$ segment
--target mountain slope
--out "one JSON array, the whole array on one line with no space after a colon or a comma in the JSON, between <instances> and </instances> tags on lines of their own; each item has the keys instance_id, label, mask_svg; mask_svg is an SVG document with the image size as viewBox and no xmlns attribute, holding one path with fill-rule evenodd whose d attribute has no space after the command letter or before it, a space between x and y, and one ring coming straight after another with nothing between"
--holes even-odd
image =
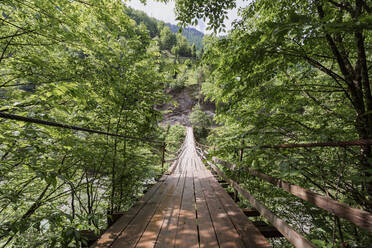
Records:
<instances>
[{"instance_id":1,"label":"mountain slope","mask_svg":"<svg viewBox=\"0 0 372 248\"><path fill-rule=\"evenodd\" d=\"M196 48L200 51L203 47L203 40L204 34L196 29L194 28L186 27L188 28L183 28L182 33L183 36L191 43L195 44ZM171 31L175 33L176 33L179 31L180 27L176 25L168 23L165 24L169 27L170 27Z\"/></svg>"},{"instance_id":2,"label":"mountain slope","mask_svg":"<svg viewBox=\"0 0 372 248\"><path fill-rule=\"evenodd\" d=\"M127 8L125 12L132 19L138 24L143 23L147 28L151 37L153 38L160 35L161 30L164 25L168 26L173 33L177 33L180 28L176 25L168 23L165 23L152 17L148 16L145 12L137 10L131 8ZM182 34L187 40L191 44L195 44L197 50L201 51L203 47L203 40L204 34L196 29L188 27L183 29Z\"/></svg>"}]
</instances>

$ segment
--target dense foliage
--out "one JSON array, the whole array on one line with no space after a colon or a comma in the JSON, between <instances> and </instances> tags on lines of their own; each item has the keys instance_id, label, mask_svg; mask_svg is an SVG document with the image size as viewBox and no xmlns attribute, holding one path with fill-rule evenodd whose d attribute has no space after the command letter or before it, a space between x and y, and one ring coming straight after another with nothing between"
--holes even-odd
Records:
<instances>
[{"instance_id":1,"label":"dense foliage","mask_svg":"<svg viewBox=\"0 0 372 248\"><path fill-rule=\"evenodd\" d=\"M209 129L211 128L212 124L212 117L208 115L208 114L204 112L199 104L198 104L193 107L192 112L189 117L191 125L192 125L194 134L197 141L200 142L204 142L207 137L209 133Z\"/></svg>"},{"instance_id":2,"label":"dense foliage","mask_svg":"<svg viewBox=\"0 0 372 248\"><path fill-rule=\"evenodd\" d=\"M348 222L337 218L246 174L244 168L248 166L307 188L359 208L372 212L372 163L371 146L352 148L325 148L278 150L245 149L242 163L238 161L240 147L273 144L368 139L372 139L372 109L371 82L372 55L370 47L372 39L371 26L372 5L370 1L341 1L319 0L277 1L255 0L241 11L241 20L226 37L211 39L207 44L204 62L210 69L207 81L203 86L203 92L217 104L217 120L221 127L215 129L209 137L209 142L219 156L239 164L241 169L240 180L254 195L320 247L368 247L372 242L372 235ZM217 29L223 21L223 13L235 5L235 1L206 1L176 0L178 18L184 23L192 23L202 17L209 18L211 27Z\"/></svg>"},{"instance_id":3,"label":"dense foliage","mask_svg":"<svg viewBox=\"0 0 372 248\"><path fill-rule=\"evenodd\" d=\"M149 32L151 38L154 38L155 40L159 39L161 49L170 51L174 48L172 53L177 56L190 57L196 57L197 53L196 49L199 50L198 55L202 49L203 45L202 41L203 39L203 33L200 32L193 28L187 27L183 29L181 33L179 33L179 27L175 25L166 23L160 21L150 17L145 13L141 11L135 10L128 7L125 11L138 25L142 24L145 25Z\"/></svg>"},{"instance_id":4,"label":"dense foliage","mask_svg":"<svg viewBox=\"0 0 372 248\"><path fill-rule=\"evenodd\" d=\"M1 111L8 113L103 131L115 134L175 142L172 148L179 147L179 129L164 132L157 126L162 115L154 109L154 105L164 102L164 76L159 70L161 55L157 42L151 40L149 32L144 25L139 25L126 14L125 6L119 1L110 0L98 1L37 0L31 1L5 0L0 3L0 76ZM161 143L94 134L1 119L0 127L0 247L74 247L84 241L79 231L89 229L98 232L106 227L106 213L126 210L142 192L145 183L151 183L160 173Z\"/></svg>"}]
</instances>

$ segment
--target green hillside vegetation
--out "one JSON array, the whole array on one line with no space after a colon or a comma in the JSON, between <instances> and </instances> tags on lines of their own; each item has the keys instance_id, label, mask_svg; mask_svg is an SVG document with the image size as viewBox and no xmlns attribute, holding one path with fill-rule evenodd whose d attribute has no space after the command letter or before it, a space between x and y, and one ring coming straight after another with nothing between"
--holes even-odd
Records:
<instances>
[{"instance_id":1,"label":"green hillside vegetation","mask_svg":"<svg viewBox=\"0 0 372 248\"><path fill-rule=\"evenodd\" d=\"M127 8L125 12L131 19L135 20L137 24L144 24L149 32L151 38L160 38L162 42L161 44L161 48L171 51L174 46L178 47L175 52L179 51L179 56L190 57L194 57L197 55L195 49L195 48L200 52L203 46L203 34L193 28L184 28L180 36L178 31L179 29L176 25L170 24L166 24L163 22L150 17L145 13L143 11L135 10L131 8ZM189 43L190 44L195 47L190 47Z\"/></svg>"},{"instance_id":2,"label":"green hillside vegetation","mask_svg":"<svg viewBox=\"0 0 372 248\"><path fill-rule=\"evenodd\" d=\"M202 51L203 47L203 40L204 34L194 28L191 28L187 27L182 29L182 34L191 44L195 44L196 48L200 51ZM180 27L176 25L168 23L165 24L170 27L171 31L175 33L179 32Z\"/></svg>"},{"instance_id":3,"label":"green hillside vegetation","mask_svg":"<svg viewBox=\"0 0 372 248\"><path fill-rule=\"evenodd\" d=\"M159 60L159 71L162 72L165 77L165 87L171 90L180 90L184 87L194 85L198 83L196 79L197 69L198 62L201 56L201 51L196 49L196 45L192 43L185 37L185 33L177 33L178 29L172 31L169 25L150 17L142 11L135 10L131 8L126 8L125 13L136 21L137 25L144 25L147 29L152 40L157 43L161 54L161 60ZM192 35L192 31L186 32L186 33L191 40L198 40L200 43L200 34L195 39L196 35Z\"/></svg>"}]
</instances>

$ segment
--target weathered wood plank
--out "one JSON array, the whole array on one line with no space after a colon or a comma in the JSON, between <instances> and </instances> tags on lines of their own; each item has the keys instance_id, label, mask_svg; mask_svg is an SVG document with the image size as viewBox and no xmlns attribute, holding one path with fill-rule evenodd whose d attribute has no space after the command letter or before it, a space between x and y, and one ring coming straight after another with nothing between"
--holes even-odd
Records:
<instances>
[{"instance_id":1,"label":"weathered wood plank","mask_svg":"<svg viewBox=\"0 0 372 248\"><path fill-rule=\"evenodd\" d=\"M161 229L154 247L160 248L164 248L173 247L177 231L177 226L179 215L182 198L183 189L185 181L185 174L182 173L182 169L180 172L179 168L182 168L182 161L175 170L175 174L179 174L180 176L179 182L173 198L165 214L166 216L163 221Z\"/></svg>"},{"instance_id":2,"label":"weathered wood plank","mask_svg":"<svg viewBox=\"0 0 372 248\"><path fill-rule=\"evenodd\" d=\"M190 169L192 165L191 162L191 158L187 162L187 168L185 174L186 179L185 180L185 184L183 192L183 196L182 200L180 213L178 221L176 238L175 241L175 247L196 248L198 247L198 232L197 228L196 219L195 199L194 192L193 173Z\"/></svg>"},{"instance_id":3,"label":"weathered wood plank","mask_svg":"<svg viewBox=\"0 0 372 248\"><path fill-rule=\"evenodd\" d=\"M219 198L227 214L229 215L230 219L234 225L246 247L255 248L267 248L272 247L266 239L249 219L245 215L241 209L236 205L234 201L224 189L218 185L218 183L214 179L210 179L210 183L215 191L216 196Z\"/></svg>"},{"instance_id":4,"label":"weathered wood plank","mask_svg":"<svg viewBox=\"0 0 372 248\"><path fill-rule=\"evenodd\" d=\"M203 191L212 220L220 247L245 247L245 246L241 239L239 234L235 228L229 217L218 198L217 199L213 188L212 188L210 184L210 180L215 180L211 174L208 175L206 171L201 171L202 177L201 175L200 180L202 187Z\"/></svg>"},{"instance_id":5,"label":"weathered wood plank","mask_svg":"<svg viewBox=\"0 0 372 248\"><path fill-rule=\"evenodd\" d=\"M210 214L202 188L199 176L200 176L202 168L203 169L200 161L194 160L195 165L197 174L194 174L195 197L196 199L197 218L199 231L200 243L200 248L219 247L215 231Z\"/></svg>"},{"instance_id":6,"label":"weathered wood plank","mask_svg":"<svg viewBox=\"0 0 372 248\"><path fill-rule=\"evenodd\" d=\"M132 208L128 210L128 212L120 218L103 234L102 235L99 240L98 240L90 247L93 248L100 248L109 247L117 238L121 233L129 224L135 217L140 210L144 207L145 203L154 197L157 191L160 187L162 184L162 182L159 182L153 186Z\"/></svg>"},{"instance_id":7,"label":"weathered wood plank","mask_svg":"<svg viewBox=\"0 0 372 248\"><path fill-rule=\"evenodd\" d=\"M178 185L180 177L179 173L178 175L173 175L176 180L168 181L166 182L173 185L169 185L170 189L166 194L165 198L163 200L160 204L155 213L152 217L148 225L142 235L140 239L136 245L137 248L150 248L154 247L159 233L165 217L167 213L168 208L172 201Z\"/></svg>"},{"instance_id":8,"label":"weathered wood plank","mask_svg":"<svg viewBox=\"0 0 372 248\"><path fill-rule=\"evenodd\" d=\"M134 247L140 238L145 229L155 212L160 203L174 184L173 182L179 179L175 176L169 176L166 181L162 183L155 197L151 198L138 213L135 217L130 223L124 230L112 245L112 248L119 248L124 247L128 248L130 247Z\"/></svg>"}]
</instances>

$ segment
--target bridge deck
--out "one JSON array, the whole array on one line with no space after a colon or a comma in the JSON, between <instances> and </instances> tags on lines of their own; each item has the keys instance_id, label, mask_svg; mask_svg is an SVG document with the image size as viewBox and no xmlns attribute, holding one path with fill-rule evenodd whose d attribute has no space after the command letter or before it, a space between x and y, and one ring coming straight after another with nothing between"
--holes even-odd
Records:
<instances>
[{"instance_id":1,"label":"bridge deck","mask_svg":"<svg viewBox=\"0 0 372 248\"><path fill-rule=\"evenodd\" d=\"M151 188L139 202L109 228L92 247L96 248L111 247L116 248L139 247L143 248L152 247L183 247L187 248L196 247L270 247L269 243L254 225L248 219L227 193L218 183L211 173L207 170L196 153L192 129L188 128L184 150L173 173Z\"/></svg>"}]
</instances>

